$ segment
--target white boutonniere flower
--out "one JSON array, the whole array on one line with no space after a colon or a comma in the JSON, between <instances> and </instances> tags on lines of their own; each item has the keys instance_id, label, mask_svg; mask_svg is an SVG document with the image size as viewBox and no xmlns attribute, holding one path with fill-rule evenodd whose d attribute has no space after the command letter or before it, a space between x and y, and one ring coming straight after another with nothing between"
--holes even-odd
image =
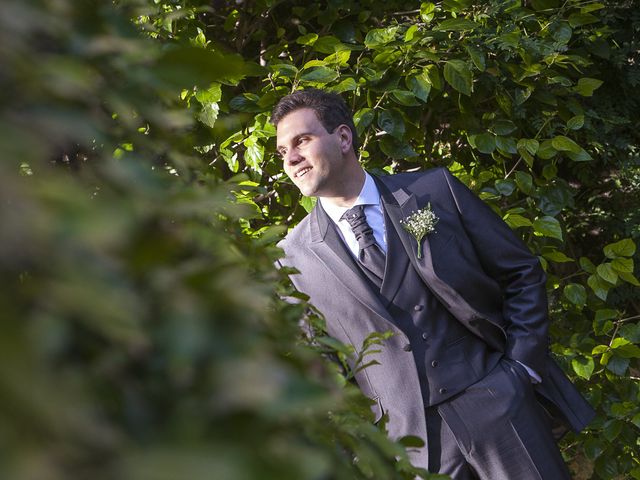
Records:
<instances>
[{"instance_id":1,"label":"white boutonniere flower","mask_svg":"<svg viewBox=\"0 0 640 480\"><path fill-rule=\"evenodd\" d=\"M400 221L402 225L409 233L413 235L417 242L418 248L417 258L421 258L422 248L422 241L425 236L435 230L435 226L439 219L432 210L429 202L424 208L423 208L413 212L406 218Z\"/></svg>"}]
</instances>

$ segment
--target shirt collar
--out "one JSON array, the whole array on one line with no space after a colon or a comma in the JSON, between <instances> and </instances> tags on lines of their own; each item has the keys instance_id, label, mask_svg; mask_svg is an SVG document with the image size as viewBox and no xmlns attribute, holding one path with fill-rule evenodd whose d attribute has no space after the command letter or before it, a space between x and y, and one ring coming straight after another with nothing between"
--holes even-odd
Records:
<instances>
[{"instance_id":1,"label":"shirt collar","mask_svg":"<svg viewBox=\"0 0 640 480\"><path fill-rule=\"evenodd\" d=\"M352 207L344 207L334 205L327 202L323 202L321 198L317 199L321 202L323 208L328 215L336 224L340 221L342 216L348 209L358 205L374 205L376 206L380 204L380 196L379 191L371 175L365 172L365 181L360 193Z\"/></svg>"}]
</instances>

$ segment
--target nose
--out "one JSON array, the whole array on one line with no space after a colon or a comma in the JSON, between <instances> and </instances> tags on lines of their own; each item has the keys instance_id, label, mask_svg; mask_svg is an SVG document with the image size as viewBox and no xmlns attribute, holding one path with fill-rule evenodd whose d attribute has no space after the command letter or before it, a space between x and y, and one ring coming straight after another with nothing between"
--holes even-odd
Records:
<instances>
[{"instance_id":1,"label":"nose","mask_svg":"<svg viewBox=\"0 0 640 480\"><path fill-rule=\"evenodd\" d=\"M284 157L284 161L287 166L291 166L295 165L301 161L303 157L299 154L298 150L294 148L286 152L285 156Z\"/></svg>"}]
</instances>

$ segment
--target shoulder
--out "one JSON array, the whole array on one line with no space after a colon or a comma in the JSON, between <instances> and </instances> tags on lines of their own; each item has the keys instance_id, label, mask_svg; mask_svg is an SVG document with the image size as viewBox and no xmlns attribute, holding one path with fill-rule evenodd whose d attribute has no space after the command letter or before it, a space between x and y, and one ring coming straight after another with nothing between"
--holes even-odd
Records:
<instances>
[{"instance_id":1,"label":"shoulder","mask_svg":"<svg viewBox=\"0 0 640 480\"><path fill-rule=\"evenodd\" d=\"M293 227L277 245L284 250L287 255L289 255L291 251L299 248L300 247L308 245L310 237L310 223L312 214L311 213L304 217L294 228Z\"/></svg>"},{"instance_id":2,"label":"shoulder","mask_svg":"<svg viewBox=\"0 0 640 480\"><path fill-rule=\"evenodd\" d=\"M390 191L394 191L403 190L413 194L420 198L426 195L430 197L440 197L449 198L459 182L445 167L437 167L431 169L415 172L402 173L386 176L379 177L380 179Z\"/></svg>"},{"instance_id":3,"label":"shoulder","mask_svg":"<svg viewBox=\"0 0 640 480\"><path fill-rule=\"evenodd\" d=\"M438 167L422 171L401 173L379 177L388 187L405 188L411 189L412 186L419 186L425 184L434 184L444 182L446 182L446 178L452 176L450 172L444 167Z\"/></svg>"}]
</instances>

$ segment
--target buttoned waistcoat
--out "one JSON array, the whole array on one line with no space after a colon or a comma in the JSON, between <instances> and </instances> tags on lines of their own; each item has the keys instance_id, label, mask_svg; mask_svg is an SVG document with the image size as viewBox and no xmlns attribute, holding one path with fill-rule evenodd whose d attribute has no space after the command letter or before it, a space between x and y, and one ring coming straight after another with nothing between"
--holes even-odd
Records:
<instances>
[{"instance_id":1,"label":"buttoned waistcoat","mask_svg":"<svg viewBox=\"0 0 640 480\"><path fill-rule=\"evenodd\" d=\"M401 245L391 245L387 248L402 248L422 284L472 337L480 339L491 349L531 367L542 376L542 382L535 387L542 403L557 422L576 431L582 430L595 413L548 354L548 321L545 276L538 260L494 212L444 168L421 172L379 177L382 205L388 219L387 230L393 228ZM378 363L356 373L356 380L363 393L373 399L376 419L388 414L387 429L391 439L411 435L427 440L423 398L420 385L420 375L411 349L406 349L411 340L399 326L383 296L374 290L359 270L328 217L319 205L280 243L286 255L279 263L299 270L290 277L295 287L309 296L311 302L326 318L328 334L359 349L370 332L394 332L375 356ZM417 242L399 222L428 204L439 219L435 231L424 237L421 258L417 257ZM406 269L387 266L385 281L387 290L405 289ZM413 464L427 468L426 449L409 451ZM387 262L393 261L394 252L388 251Z\"/></svg>"}]
</instances>

